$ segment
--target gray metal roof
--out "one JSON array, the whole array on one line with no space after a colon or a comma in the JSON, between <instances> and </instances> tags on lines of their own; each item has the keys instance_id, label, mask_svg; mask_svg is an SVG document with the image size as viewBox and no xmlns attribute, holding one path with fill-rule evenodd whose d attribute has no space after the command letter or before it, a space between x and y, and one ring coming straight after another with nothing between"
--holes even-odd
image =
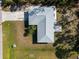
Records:
<instances>
[{"instance_id":1,"label":"gray metal roof","mask_svg":"<svg viewBox=\"0 0 79 59\"><path fill-rule=\"evenodd\" d=\"M53 43L54 41L54 24L56 21L56 10L54 6L48 7L42 7L36 6L32 6L32 7L29 11L29 25L37 25L37 42L42 43Z\"/></svg>"}]
</instances>

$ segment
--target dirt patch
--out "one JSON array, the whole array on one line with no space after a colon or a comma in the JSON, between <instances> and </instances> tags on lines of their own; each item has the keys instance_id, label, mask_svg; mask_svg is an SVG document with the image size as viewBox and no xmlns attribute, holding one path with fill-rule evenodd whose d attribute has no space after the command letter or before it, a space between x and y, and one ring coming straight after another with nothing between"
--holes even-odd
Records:
<instances>
[{"instance_id":1,"label":"dirt patch","mask_svg":"<svg viewBox=\"0 0 79 59\"><path fill-rule=\"evenodd\" d=\"M15 26L15 28L16 34L15 32L16 39L14 39L16 44L15 53L15 59L22 59L20 58L25 59L56 59L55 52L53 47L52 44L33 44L32 41L32 36L31 35L24 37L23 33L24 35L24 22L18 21L20 22L14 22Z\"/></svg>"},{"instance_id":2,"label":"dirt patch","mask_svg":"<svg viewBox=\"0 0 79 59\"><path fill-rule=\"evenodd\" d=\"M52 44L33 44L32 41L32 36L31 35L29 36L24 37L24 23L22 22L15 22L16 32L16 36L17 40L16 38L17 42L16 40L17 44L18 44L22 45L26 47L33 47L31 48L35 47L39 47L37 48L42 47L52 47Z\"/></svg>"}]
</instances>

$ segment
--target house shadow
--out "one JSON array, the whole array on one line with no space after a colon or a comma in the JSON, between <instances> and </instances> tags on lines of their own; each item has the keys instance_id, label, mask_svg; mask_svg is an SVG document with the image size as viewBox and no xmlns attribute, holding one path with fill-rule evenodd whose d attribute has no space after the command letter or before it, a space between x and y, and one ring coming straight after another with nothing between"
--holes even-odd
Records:
<instances>
[{"instance_id":1,"label":"house shadow","mask_svg":"<svg viewBox=\"0 0 79 59\"><path fill-rule=\"evenodd\" d=\"M24 16L24 37L28 35L29 31L28 26L29 28L29 24L28 21L29 23L28 16L29 16L27 11L26 13L25 11Z\"/></svg>"},{"instance_id":2,"label":"house shadow","mask_svg":"<svg viewBox=\"0 0 79 59\"><path fill-rule=\"evenodd\" d=\"M37 27L36 25L36 29L32 35L32 42L33 44L37 44L38 43L37 40Z\"/></svg>"},{"instance_id":3,"label":"house shadow","mask_svg":"<svg viewBox=\"0 0 79 59\"><path fill-rule=\"evenodd\" d=\"M24 37L28 36L29 32L28 26L29 27L30 26L29 23L29 16L28 12L25 12L24 15ZM37 44L37 28L32 35L32 42L33 44ZM32 26L32 25L31 24L31 26ZM36 27L37 27L37 26L36 25Z\"/></svg>"}]
</instances>

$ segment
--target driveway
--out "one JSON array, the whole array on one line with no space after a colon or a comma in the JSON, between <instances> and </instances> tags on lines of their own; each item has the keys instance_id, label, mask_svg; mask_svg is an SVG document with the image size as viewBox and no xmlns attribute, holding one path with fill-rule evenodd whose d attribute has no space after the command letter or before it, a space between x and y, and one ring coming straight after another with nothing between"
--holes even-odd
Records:
<instances>
[{"instance_id":1,"label":"driveway","mask_svg":"<svg viewBox=\"0 0 79 59\"><path fill-rule=\"evenodd\" d=\"M2 11L2 19L3 23L5 21L23 21L24 19L24 12L17 12L19 11L15 12L6 12Z\"/></svg>"}]
</instances>

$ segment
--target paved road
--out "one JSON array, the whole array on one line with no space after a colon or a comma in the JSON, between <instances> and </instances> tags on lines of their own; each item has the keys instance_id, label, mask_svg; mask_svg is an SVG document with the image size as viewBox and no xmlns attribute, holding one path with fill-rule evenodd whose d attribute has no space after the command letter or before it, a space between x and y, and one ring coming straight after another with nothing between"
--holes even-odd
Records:
<instances>
[{"instance_id":1,"label":"paved road","mask_svg":"<svg viewBox=\"0 0 79 59\"><path fill-rule=\"evenodd\" d=\"M2 59L2 25L0 23L0 59Z\"/></svg>"}]
</instances>

